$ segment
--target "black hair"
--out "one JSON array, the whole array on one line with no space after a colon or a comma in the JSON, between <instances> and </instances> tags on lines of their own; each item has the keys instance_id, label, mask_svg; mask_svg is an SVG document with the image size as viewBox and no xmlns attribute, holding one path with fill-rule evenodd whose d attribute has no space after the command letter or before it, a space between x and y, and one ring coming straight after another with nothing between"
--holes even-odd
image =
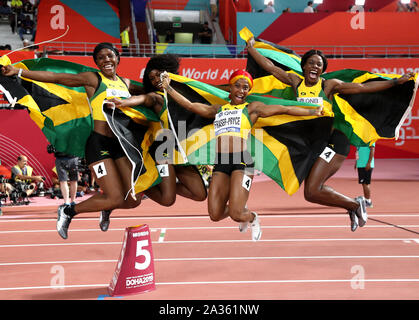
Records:
<instances>
[{"instance_id":1,"label":"black hair","mask_svg":"<svg viewBox=\"0 0 419 320\"><path fill-rule=\"evenodd\" d=\"M323 68L322 72L325 72L327 68L328 64L327 58L326 57L322 51L313 49L305 53L301 59L301 63L300 64L302 68L303 68L309 58L314 55L318 55L322 58L323 62Z\"/></svg>"},{"instance_id":2,"label":"black hair","mask_svg":"<svg viewBox=\"0 0 419 320\"><path fill-rule=\"evenodd\" d=\"M118 50L110 43L106 42L102 42L95 46L93 53L93 58L96 64L96 62L98 53L103 49L109 49L113 51L117 57L118 59L118 64L120 60L120 54Z\"/></svg>"},{"instance_id":3,"label":"black hair","mask_svg":"<svg viewBox=\"0 0 419 320\"><path fill-rule=\"evenodd\" d=\"M174 74L178 74L179 69L180 59L177 55L171 54L160 54L162 55L157 55L151 58L148 62L145 69L143 79L143 85L146 93L156 91L156 88L152 85L148 75L153 70L166 71Z\"/></svg>"}]
</instances>

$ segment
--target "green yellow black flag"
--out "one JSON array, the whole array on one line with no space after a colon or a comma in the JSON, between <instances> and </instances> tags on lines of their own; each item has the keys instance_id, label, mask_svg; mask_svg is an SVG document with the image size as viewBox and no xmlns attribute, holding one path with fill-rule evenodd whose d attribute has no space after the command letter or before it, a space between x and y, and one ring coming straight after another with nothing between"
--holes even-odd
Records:
<instances>
[{"instance_id":1,"label":"green yellow black flag","mask_svg":"<svg viewBox=\"0 0 419 320\"><path fill-rule=\"evenodd\" d=\"M374 93L345 95L335 94L332 102L334 117L333 126L343 132L348 138L352 145L359 146L370 145L380 139L397 139L400 128L413 106L418 84L417 73L412 79L402 85L398 85L386 90ZM267 76L265 71L257 65L254 59L249 54L247 65L248 70L255 78L255 94L266 95L282 98L295 99L295 94L289 85L283 83L271 75ZM302 70L296 66L295 62L302 59L292 50L270 43L268 47L265 40L256 39L254 47L258 52L286 71L295 73L301 77ZM349 69L322 74L323 79L338 79L345 82L364 83L371 81L381 81L399 77L395 74L374 74L366 71ZM254 35L245 27L240 33L241 37L246 41Z\"/></svg>"},{"instance_id":2,"label":"green yellow black flag","mask_svg":"<svg viewBox=\"0 0 419 320\"><path fill-rule=\"evenodd\" d=\"M132 165L133 169L131 174L132 194L135 195L148 189L161 182L160 176L157 170L155 162L149 153L149 149L153 142L160 127L157 117L153 112L146 108L140 107L131 108L129 107L111 109L104 106L103 111L108 123L119 142Z\"/></svg>"},{"instance_id":3,"label":"green yellow black flag","mask_svg":"<svg viewBox=\"0 0 419 320\"><path fill-rule=\"evenodd\" d=\"M93 122L88 98L83 87L74 88L50 83L45 83L22 78L0 76L0 89L6 92L6 97L12 101L16 100L17 105L27 108L31 118L43 132L49 142L54 145L57 151L83 158L85 154L85 144L93 128ZM160 182L160 178L156 171L155 164L148 154L148 149L155 136L157 120L154 114L144 107L124 109L120 117L122 124L135 129L133 136L123 141L135 142L141 155L134 155L129 148L120 141L130 160L134 162L132 174L133 189L136 193L141 192ZM43 58L42 59L26 60L16 63L16 67L25 69L56 72L77 73L89 71L95 72L98 70L66 61ZM127 121L123 114L136 115L137 121Z\"/></svg>"},{"instance_id":4,"label":"green yellow black flag","mask_svg":"<svg viewBox=\"0 0 419 320\"><path fill-rule=\"evenodd\" d=\"M275 181L289 194L293 194L298 189L318 155L324 147L324 142L330 134L330 130L333 119L327 114L323 117L316 117L312 116L300 117L285 115L280 115L267 118L260 118L249 133L247 148L255 161L255 167L263 172ZM169 98L167 104L181 145L187 156L188 164L213 164L215 157L215 137L213 125L213 119L206 119L186 110ZM229 100L229 93L207 84L170 73L172 87L193 102L199 102L210 105L215 104L225 105ZM261 101L267 104L298 105L313 109L319 106L301 102L263 97L258 95L248 95L247 102ZM172 153L177 154L177 150Z\"/></svg>"},{"instance_id":5,"label":"green yellow black flag","mask_svg":"<svg viewBox=\"0 0 419 320\"><path fill-rule=\"evenodd\" d=\"M248 55L246 69L250 73L254 79L254 84L252 90L252 94L266 95L291 100L295 99L295 93L291 86L278 81L275 77L271 75L260 67L256 62L251 55ZM263 56L270 60L275 65L281 68L287 72L291 72L301 76L302 74L301 63L301 57L294 51L290 49L262 39L255 38L254 48ZM250 39L254 35L245 27L239 33L242 39L246 41Z\"/></svg>"},{"instance_id":6,"label":"green yellow black flag","mask_svg":"<svg viewBox=\"0 0 419 320\"><path fill-rule=\"evenodd\" d=\"M44 134L49 142L54 146L56 150L67 154L71 154L80 157L84 157L84 149L86 141L93 128L93 122L87 96L83 87L72 88L50 83L44 83L23 78L14 80L16 85L8 90L12 96L17 98L17 103L26 107L32 120L37 124ZM43 58L41 59L25 60L15 64L15 67L25 69L46 71L76 73L87 71L95 71L94 69L65 61Z\"/></svg>"},{"instance_id":7,"label":"green yellow black flag","mask_svg":"<svg viewBox=\"0 0 419 320\"><path fill-rule=\"evenodd\" d=\"M355 146L370 145L380 139L398 139L399 132L400 128L413 107L418 85L418 76L417 74L407 82L401 85L397 85L393 87L383 91L373 93L351 94L335 94L333 101L333 109L335 116L334 123L334 127L343 132ZM366 83L370 81L384 81L399 77L399 75L393 74L376 74L364 71L349 69L335 71L323 75L325 79L331 79L335 78L346 82L361 83Z\"/></svg>"}]
</instances>

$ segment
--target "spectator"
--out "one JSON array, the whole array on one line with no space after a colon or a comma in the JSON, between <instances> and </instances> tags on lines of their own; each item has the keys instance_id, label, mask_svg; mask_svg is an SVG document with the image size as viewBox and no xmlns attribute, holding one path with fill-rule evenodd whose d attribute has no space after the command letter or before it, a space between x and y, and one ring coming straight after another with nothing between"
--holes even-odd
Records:
<instances>
[{"instance_id":1,"label":"spectator","mask_svg":"<svg viewBox=\"0 0 419 320\"><path fill-rule=\"evenodd\" d=\"M355 13L360 12L364 12L364 6L362 5L353 5L350 10L350 12Z\"/></svg>"},{"instance_id":2,"label":"spectator","mask_svg":"<svg viewBox=\"0 0 419 320\"><path fill-rule=\"evenodd\" d=\"M216 22L217 12L218 14L217 0L210 0L211 16L212 21L215 22Z\"/></svg>"},{"instance_id":3,"label":"spectator","mask_svg":"<svg viewBox=\"0 0 419 320\"><path fill-rule=\"evenodd\" d=\"M209 28L208 22L205 21L203 27L199 33L198 34L199 38L200 37L202 45L203 44L211 44L212 42L212 29Z\"/></svg>"},{"instance_id":4,"label":"spectator","mask_svg":"<svg viewBox=\"0 0 419 320\"><path fill-rule=\"evenodd\" d=\"M283 13L290 13L291 11L290 7L288 7L281 12Z\"/></svg>"},{"instance_id":5,"label":"spectator","mask_svg":"<svg viewBox=\"0 0 419 320\"><path fill-rule=\"evenodd\" d=\"M313 1L308 1L307 6L304 10L303 12L306 13L314 13L314 10L312 4L313 6Z\"/></svg>"},{"instance_id":6,"label":"spectator","mask_svg":"<svg viewBox=\"0 0 419 320\"><path fill-rule=\"evenodd\" d=\"M10 179L11 179L11 171L4 166L2 165L0 160L0 193L4 193L8 196L13 189L12 185L8 182L6 181ZM1 199L0 197L0 201L1 203ZM1 216L1 212L0 214Z\"/></svg>"},{"instance_id":7,"label":"spectator","mask_svg":"<svg viewBox=\"0 0 419 320\"><path fill-rule=\"evenodd\" d=\"M78 157L55 151L54 153L56 169L60 187L61 192L65 205L75 205L75 200L77 192L78 186L78 177L79 179L78 164L79 160Z\"/></svg>"},{"instance_id":8,"label":"spectator","mask_svg":"<svg viewBox=\"0 0 419 320\"><path fill-rule=\"evenodd\" d=\"M29 196L38 189L43 189L43 183L45 179L41 176L32 176L33 168L28 165L28 161L26 156L20 155L17 159L17 164L11 169L12 175L12 179L16 182L22 182L28 184L30 189L26 190L27 195Z\"/></svg>"},{"instance_id":9,"label":"spectator","mask_svg":"<svg viewBox=\"0 0 419 320\"><path fill-rule=\"evenodd\" d=\"M24 20L21 23L21 25L19 29L19 35L22 40L24 40L24 35L30 35L31 37L31 41L33 41L34 35L34 25L35 27L34 21L32 21L29 15L26 15Z\"/></svg>"},{"instance_id":10,"label":"spectator","mask_svg":"<svg viewBox=\"0 0 419 320\"><path fill-rule=\"evenodd\" d=\"M355 167L358 171L358 176L359 184L361 184L363 188L363 192L365 199L367 207L373 207L371 197L370 187L371 179L372 172L374 167L374 163L375 143L369 147L357 147L356 154L356 158Z\"/></svg>"},{"instance_id":11,"label":"spectator","mask_svg":"<svg viewBox=\"0 0 419 320\"><path fill-rule=\"evenodd\" d=\"M407 12L408 10L407 6L400 1L399 2L398 0L397 7L396 11L399 12Z\"/></svg>"},{"instance_id":12,"label":"spectator","mask_svg":"<svg viewBox=\"0 0 419 320\"><path fill-rule=\"evenodd\" d=\"M22 1L20 0L12 0L10 6L11 4L12 11L16 12L18 13L22 11L23 5Z\"/></svg>"},{"instance_id":13,"label":"spectator","mask_svg":"<svg viewBox=\"0 0 419 320\"><path fill-rule=\"evenodd\" d=\"M34 8L32 4L29 0L24 0L23 5L23 12L26 13L30 13L30 14L34 13Z\"/></svg>"},{"instance_id":14,"label":"spectator","mask_svg":"<svg viewBox=\"0 0 419 320\"><path fill-rule=\"evenodd\" d=\"M414 12L419 12L419 7L417 1L413 1L409 9L409 11Z\"/></svg>"},{"instance_id":15,"label":"spectator","mask_svg":"<svg viewBox=\"0 0 419 320\"><path fill-rule=\"evenodd\" d=\"M129 39L130 26L126 26L120 34L122 47L123 55L129 55L130 37Z\"/></svg>"},{"instance_id":16,"label":"spectator","mask_svg":"<svg viewBox=\"0 0 419 320\"><path fill-rule=\"evenodd\" d=\"M267 5L267 6L263 11L263 12L268 13L275 13L275 8L273 7L273 3L271 0Z\"/></svg>"},{"instance_id":17,"label":"spectator","mask_svg":"<svg viewBox=\"0 0 419 320\"><path fill-rule=\"evenodd\" d=\"M0 14L4 15L8 15L7 16L11 14L12 12L11 8L7 5L7 2L3 0L3 1L0 2Z\"/></svg>"},{"instance_id":18,"label":"spectator","mask_svg":"<svg viewBox=\"0 0 419 320\"><path fill-rule=\"evenodd\" d=\"M167 29L166 32L165 42L168 43L174 43L175 41L175 36L172 30L171 29Z\"/></svg>"}]
</instances>

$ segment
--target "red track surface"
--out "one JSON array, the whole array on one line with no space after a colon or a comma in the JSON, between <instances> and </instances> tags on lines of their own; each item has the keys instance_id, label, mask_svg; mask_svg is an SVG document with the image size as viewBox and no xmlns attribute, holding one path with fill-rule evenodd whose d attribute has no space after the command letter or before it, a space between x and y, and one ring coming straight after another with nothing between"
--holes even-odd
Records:
<instances>
[{"instance_id":1,"label":"red track surface","mask_svg":"<svg viewBox=\"0 0 419 320\"><path fill-rule=\"evenodd\" d=\"M259 242L250 241L250 231L243 234L238 231L238 225L229 219L216 223L210 221L206 214L206 202L198 203L179 197L175 205L169 208L162 207L149 200L134 210L117 210L112 214L110 229L103 233L98 226L98 213L78 215L71 223L68 240L62 240L55 231L56 205L43 206L5 207L0 220L0 300L51 300L82 299L194 300L213 299L217 300L290 299L419 299L419 181L375 180L372 185L374 208L369 209L369 220L366 226L353 233L349 227L349 219L345 211L309 203L304 200L302 190L290 197L271 181L258 176L253 185L248 207L260 214L263 234ZM107 296L107 288L113 275L120 252L125 228L144 223L150 226L154 258L156 291L120 298ZM342 176L330 180L330 185L350 196L358 196L362 190L355 179ZM64 277L64 288L54 288L54 280L58 269Z\"/></svg>"}]
</instances>

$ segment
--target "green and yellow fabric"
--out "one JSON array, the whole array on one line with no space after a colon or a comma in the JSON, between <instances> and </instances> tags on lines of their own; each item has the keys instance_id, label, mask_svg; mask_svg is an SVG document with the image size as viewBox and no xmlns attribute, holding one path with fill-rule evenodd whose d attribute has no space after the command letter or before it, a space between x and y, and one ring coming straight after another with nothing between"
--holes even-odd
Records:
<instances>
[{"instance_id":1,"label":"green and yellow fabric","mask_svg":"<svg viewBox=\"0 0 419 320\"><path fill-rule=\"evenodd\" d=\"M83 158L85 154L85 145L88 138L93 129L93 123L88 98L83 87L70 87L49 83L45 83L22 78L0 76L0 89L5 92L10 103L16 98L16 105L27 108L31 118L43 132L49 142L54 146L57 151L77 156ZM120 123L132 129L134 135L129 139L123 140L133 142L137 146L134 154L126 145L124 149L133 164L133 190L137 193L146 190L161 181L154 162L148 153L149 147L154 140L159 124L157 117L145 107L140 106L136 108L127 108L116 112L121 118ZM32 70L72 73L77 73L89 71L96 72L96 69L65 61L43 58L41 59L26 60L16 63L14 67Z\"/></svg>"},{"instance_id":2,"label":"green and yellow fabric","mask_svg":"<svg viewBox=\"0 0 419 320\"><path fill-rule=\"evenodd\" d=\"M349 95L335 94L332 100L334 119L333 126L343 132L354 146L370 145L380 139L397 139L399 129L413 106L418 84L417 73L411 80L405 83L380 92L364 94L353 94ZM249 54L247 65L248 71L255 77L254 82L258 85L252 93L290 99L296 99L295 94L289 85L283 83L272 76L266 76L266 72L257 65L253 58ZM289 49L273 44L265 45L266 41L259 39L255 39L255 48L264 56L269 59L276 65L288 72L293 72L303 78L301 68L296 68L295 61L301 61L297 54ZM400 76L395 74L376 74L361 70L346 69L322 74L323 79L338 79L345 82L364 83L371 81L379 81L391 79ZM254 35L245 27L240 34L244 40L248 40ZM262 46L266 50L259 50ZM284 59L284 55L290 56Z\"/></svg>"},{"instance_id":3,"label":"green and yellow fabric","mask_svg":"<svg viewBox=\"0 0 419 320\"><path fill-rule=\"evenodd\" d=\"M297 191L324 145L323 141L327 140L333 118L327 113L324 117L309 116L303 117L280 115L267 118L259 118L250 131L248 139L248 149L255 161L255 167L265 173L280 185L289 195ZM213 123L213 119L206 119L186 110L175 103L169 97L168 102L170 114L177 129L179 141L187 156L189 164L202 165L214 163L215 153L215 137ZM229 93L207 84L170 73L172 87L193 102L199 102L210 105L214 104L227 105L229 101ZM298 105L316 109L318 106L308 103L280 99L270 98L250 94L247 99L249 103L253 101L261 101L266 104ZM176 150L173 155L178 155Z\"/></svg>"}]
</instances>

